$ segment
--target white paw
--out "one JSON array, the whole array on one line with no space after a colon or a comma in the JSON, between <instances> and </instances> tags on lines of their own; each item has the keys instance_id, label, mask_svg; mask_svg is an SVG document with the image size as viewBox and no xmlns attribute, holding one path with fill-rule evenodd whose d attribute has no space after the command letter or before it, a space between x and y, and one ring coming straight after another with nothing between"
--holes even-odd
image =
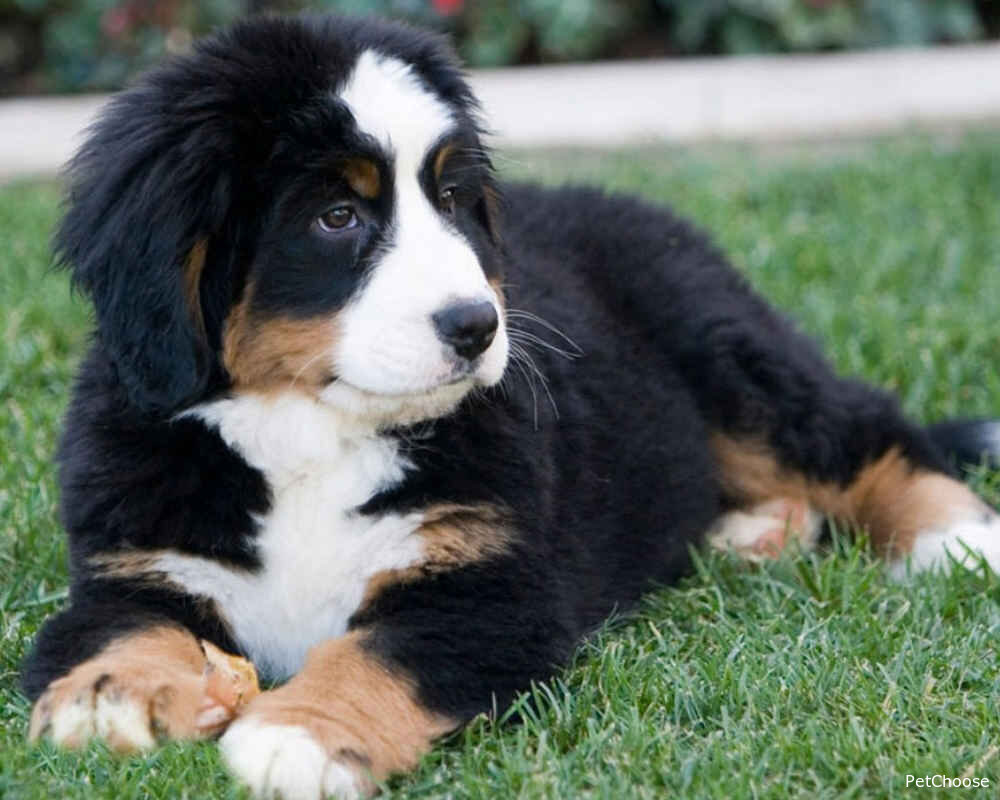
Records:
<instances>
[{"instance_id":1,"label":"white paw","mask_svg":"<svg viewBox=\"0 0 1000 800\"><path fill-rule=\"evenodd\" d=\"M357 776L351 767L329 756L324 748L305 727L262 723L251 716L240 720L231 725L219 742L222 754L231 771L249 787L254 797L269 800L317 800L324 798L347 800L363 797L364 793Z\"/></svg>"},{"instance_id":2,"label":"white paw","mask_svg":"<svg viewBox=\"0 0 1000 800\"><path fill-rule=\"evenodd\" d=\"M108 675L84 684L66 679L55 682L36 704L29 734L32 741L44 736L59 746L71 748L83 747L93 738L103 739L111 749L120 752L130 752L149 749L156 745L155 721L151 713L154 699L140 695L118 684Z\"/></svg>"},{"instance_id":3,"label":"white paw","mask_svg":"<svg viewBox=\"0 0 1000 800\"><path fill-rule=\"evenodd\" d=\"M102 739L113 751L128 752L148 749L167 739L198 739L219 734L241 707L259 692L253 668L245 660L228 655L206 641L201 648L191 635L173 627L148 631L117 641L93 658L74 667L68 674L52 682L34 705L29 731L32 742L46 737L58 745L71 748L83 747L92 739Z\"/></svg>"},{"instance_id":4,"label":"white paw","mask_svg":"<svg viewBox=\"0 0 1000 800\"><path fill-rule=\"evenodd\" d=\"M149 749L155 746L156 740L152 730L152 722L148 708L141 707L135 698L111 691L97 693L94 714L94 724L96 736L109 743L121 742L121 746L114 748L128 751Z\"/></svg>"},{"instance_id":5,"label":"white paw","mask_svg":"<svg viewBox=\"0 0 1000 800\"><path fill-rule=\"evenodd\" d=\"M776 558L792 540L797 540L801 549L811 549L818 540L824 517L803 501L777 499L754 507L746 511L735 511L724 514L715 523L706 536L707 543L713 548L734 553L744 559L756 562Z\"/></svg>"},{"instance_id":6,"label":"white paw","mask_svg":"<svg viewBox=\"0 0 1000 800\"><path fill-rule=\"evenodd\" d=\"M945 528L929 530L918 533L908 556L894 561L889 565L889 573L894 579L901 580L911 574L928 570L949 569L955 563L965 567L975 568L983 558L993 571L1000 573L1000 517L996 513L983 513L976 517L953 523Z\"/></svg>"}]
</instances>

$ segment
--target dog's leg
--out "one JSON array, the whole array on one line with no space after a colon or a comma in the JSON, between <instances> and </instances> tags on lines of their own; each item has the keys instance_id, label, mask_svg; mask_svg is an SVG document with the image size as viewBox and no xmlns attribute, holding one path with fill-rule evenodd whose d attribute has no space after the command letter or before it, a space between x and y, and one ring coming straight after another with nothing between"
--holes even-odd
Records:
<instances>
[{"instance_id":1,"label":"dog's leg","mask_svg":"<svg viewBox=\"0 0 1000 800\"><path fill-rule=\"evenodd\" d=\"M560 619L561 607L543 563L507 554L439 573L419 575L385 574L372 582L372 592L347 635L314 647L301 671L284 686L258 696L224 734L219 744L230 769L260 797L281 797L285 800L315 800L330 795L343 798L368 795L387 775L412 769L436 738L462 725L478 713L506 707L518 691L545 677L572 652L576 631Z\"/></svg>"},{"instance_id":2,"label":"dog's leg","mask_svg":"<svg viewBox=\"0 0 1000 800\"><path fill-rule=\"evenodd\" d=\"M428 708L418 699L416 683L405 673L382 661L366 647L364 634L354 633L313 648L302 671L284 686L260 695L221 739L222 752L231 769L260 797L279 796L286 800L352 797L372 793L376 781L393 773L412 769L435 739L457 727L461 721Z\"/></svg>"},{"instance_id":3,"label":"dog's leg","mask_svg":"<svg viewBox=\"0 0 1000 800\"><path fill-rule=\"evenodd\" d=\"M949 472L949 465L925 430L905 419L893 397L861 382L838 378L816 348L785 319L740 283L720 281L704 287L698 302L678 305L706 311L677 319L677 325L688 329L671 340L696 343L677 357L710 430L720 489L730 507L745 515L722 520L727 539L752 552L766 551L777 536L773 525L746 516L749 509L780 499L803 503L824 514L868 529L877 550L885 556L894 575L904 575L908 564L915 570L947 565L953 559L972 564L970 550L986 558L993 568L1000 568L1000 518Z\"/></svg>"},{"instance_id":4,"label":"dog's leg","mask_svg":"<svg viewBox=\"0 0 1000 800\"><path fill-rule=\"evenodd\" d=\"M994 571L1000 571L1000 516L962 483L949 475L916 464L894 449L867 465L844 490L828 499L831 507L836 507L840 515L865 527L870 531L874 546L888 559L891 574L897 578L905 577L909 572L950 567L954 563L975 567L983 558Z\"/></svg>"},{"instance_id":5,"label":"dog's leg","mask_svg":"<svg viewBox=\"0 0 1000 800\"><path fill-rule=\"evenodd\" d=\"M842 478L789 465L773 447L756 442L718 437L713 442L728 492L743 498L750 507L776 497L799 498L823 514L868 530L877 551L888 561L892 575L902 577L909 571L948 566L955 561L972 566L983 556L993 569L1000 570L1000 516L961 482L943 471L933 455L921 459L918 448L908 447L905 441L874 449ZM753 513L739 512L722 517L723 532L713 531L717 540L727 533L730 542L756 553L774 539L775 531ZM908 434L918 441L924 432L914 426Z\"/></svg>"},{"instance_id":6,"label":"dog's leg","mask_svg":"<svg viewBox=\"0 0 1000 800\"><path fill-rule=\"evenodd\" d=\"M230 656L176 624L164 620L112 636L96 653L66 670L58 669L60 676L49 682L34 703L28 735L33 742L43 737L68 748L84 747L91 739L102 739L113 751L126 752L151 748L163 740L203 738L220 734L240 706L258 693L255 673L247 662ZM74 658L69 649L56 652L49 636L35 653L29 668L38 672L26 675L26 683L38 680L38 675L57 667L60 658ZM72 630L71 622L79 610L72 608L56 618L61 629ZM76 633L83 638L88 634L82 629ZM88 623L80 618L81 627Z\"/></svg>"}]
</instances>

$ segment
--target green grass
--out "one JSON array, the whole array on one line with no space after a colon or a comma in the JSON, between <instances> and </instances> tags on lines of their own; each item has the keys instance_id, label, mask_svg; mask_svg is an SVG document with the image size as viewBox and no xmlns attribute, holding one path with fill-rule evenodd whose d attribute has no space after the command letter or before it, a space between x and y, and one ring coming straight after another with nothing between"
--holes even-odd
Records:
<instances>
[{"instance_id":1,"label":"green grass","mask_svg":"<svg viewBox=\"0 0 1000 800\"><path fill-rule=\"evenodd\" d=\"M829 550L756 569L708 555L694 577L650 596L638 614L611 627L582 649L572 669L526 698L522 726L480 721L430 754L417 774L392 782L393 797L907 797L905 774L976 775L1000 786L999 583L992 575L926 576L907 586L889 584L863 543L838 538ZM828 151L687 150L516 154L500 161L508 174L595 182L672 204L708 229L765 294L796 316L825 346L840 369L898 390L909 413L924 421L951 415L1000 415L1000 148L994 135L979 132L949 140L905 136ZM0 321L0 625L0 798L238 797L211 744L175 745L139 759L114 759L98 746L79 756L24 745L28 707L14 686L17 666L37 626L65 599L65 549L56 517L52 452L74 365L85 345L90 311L70 295L63 275L48 271L47 237L57 213L58 190L50 184L0 188ZM976 484L1000 503L1000 476L981 473ZM973 790L924 790L918 796L976 796Z\"/></svg>"}]
</instances>

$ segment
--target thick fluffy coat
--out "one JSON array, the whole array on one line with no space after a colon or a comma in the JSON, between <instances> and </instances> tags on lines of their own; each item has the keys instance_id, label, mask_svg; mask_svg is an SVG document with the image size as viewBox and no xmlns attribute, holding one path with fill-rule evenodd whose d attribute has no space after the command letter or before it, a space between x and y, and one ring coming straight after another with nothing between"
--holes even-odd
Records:
<instances>
[{"instance_id":1,"label":"thick fluffy coat","mask_svg":"<svg viewBox=\"0 0 1000 800\"><path fill-rule=\"evenodd\" d=\"M942 427L935 436L904 419L890 395L833 374L815 347L752 291L704 236L662 208L592 190L497 184L482 141L474 98L441 40L403 27L327 18L255 19L199 43L191 55L173 59L112 101L71 167L68 208L56 240L60 255L96 307L98 329L76 385L59 456L63 511L73 559L70 605L47 623L24 670L24 687L35 703L31 732L73 746L99 736L121 750L216 733L239 711L221 742L231 768L259 794L289 798L363 794L388 774L411 767L434 738L495 707L566 661L576 644L615 609L625 610L653 583L674 580L689 567L689 548L705 540L758 558L796 534L809 544L822 514L865 526L896 572L969 558L965 544L1000 566L1000 519L950 474L941 441L973 454L996 445L996 425ZM289 681L237 709L206 694L203 640L250 659L267 678Z\"/></svg>"}]
</instances>

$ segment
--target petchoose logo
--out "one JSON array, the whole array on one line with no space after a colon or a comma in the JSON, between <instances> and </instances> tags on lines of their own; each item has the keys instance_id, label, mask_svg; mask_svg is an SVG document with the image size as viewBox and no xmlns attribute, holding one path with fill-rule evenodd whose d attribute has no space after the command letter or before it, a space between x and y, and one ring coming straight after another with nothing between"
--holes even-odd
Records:
<instances>
[{"instance_id":1,"label":"petchoose logo","mask_svg":"<svg viewBox=\"0 0 1000 800\"><path fill-rule=\"evenodd\" d=\"M905 787L930 788L951 788L960 789L987 788L991 785L989 778L982 778L965 776L961 777L950 777L942 774L928 775L918 777L908 773L905 778Z\"/></svg>"}]
</instances>

